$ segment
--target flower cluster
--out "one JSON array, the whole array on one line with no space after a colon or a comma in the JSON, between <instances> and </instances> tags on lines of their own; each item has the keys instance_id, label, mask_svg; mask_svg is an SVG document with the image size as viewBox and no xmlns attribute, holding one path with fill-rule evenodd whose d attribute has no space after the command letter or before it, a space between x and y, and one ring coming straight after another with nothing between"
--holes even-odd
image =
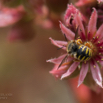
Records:
<instances>
[{"instance_id":1,"label":"flower cluster","mask_svg":"<svg viewBox=\"0 0 103 103\"><path fill-rule=\"evenodd\" d=\"M101 2L103 2L103 0L98 0L99 4Z\"/></svg>"},{"instance_id":2,"label":"flower cluster","mask_svg":"<svg viewBox=\"0 0 103 103\"><path fill-rule=\"evenodd\" d=\"M72 15L73 19L74 27L75 28L78 30L78 37L77 36L76 40L80 39L83 43L83 46L85 43L89 44L85 46L89 47L92 51L92 55L90 59L86 61L76 61L75 57L72 56L68 54L67 49L68 43L71 41L75 40L75 39L76 33L70 30L70 29L60 22L60 27L63 34L65 34L67 41L52 40L54 39L50 38L50 39L52 43L53 44L58 47L64 49L66 53L62 55L57 58L47 60L47 62L55 63L54 64L54 69L49 72L57 78L63 79L69 77L75 72L78 70L80 73L78 83L78 87L82 84L87 75L87 74L91 74L93 79L94 79L95 83L99 85L101 87L103 87L102 84L102 78L101 71L100 73L103 63L103 29L103 23L97 30L96 24L97 26L97 19L98 15L96 9L94 8L87 26L83 25L83 17L81 16L82 14L76 8L71 5L68 6L72 8L67 8L67 10L65 16L65 20L71 20L69 19ZM67 56L65 55L67 55L68 55L65 61L62 60ZM66 25L68 23L70 23L66 21ZM71 11L68 10L72 9L71 10ZM90 45L92 46L89 46Z\"/></svg>"},{"instance_id":3,"label":"flower cluster","mask_svg":"<svg viewBox=\"0 0 103 103\"><path fill-rule=\"evenodd\" d=\"M46 29L50 29L54 27L58 28L58 19L61 20L62 20L62 13L66 8L66 6L68 2L68 0L62 1L64 0L44 0L46 1L42 0L0 0L0 27L12 26L11 27L9 34L7 38L8 41L13 42L18 40L23 41L27 40L26 41L30 39L31 40L34 36L35 35L34 30L34 25L38 25ZM58 7L56 6L54 8L54 4L56 5L56 4L60 5ZM26 28L30 28L31 29L26 29Z\"/></svg>"}]
</instances>

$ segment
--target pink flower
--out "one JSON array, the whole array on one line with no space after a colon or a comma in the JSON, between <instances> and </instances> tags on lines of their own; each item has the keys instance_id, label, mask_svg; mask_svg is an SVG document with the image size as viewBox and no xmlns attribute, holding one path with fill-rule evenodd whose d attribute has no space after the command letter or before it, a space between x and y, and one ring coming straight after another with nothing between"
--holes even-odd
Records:
<instances>
[{"instance_id":1,"label":"pink flower","mask_svg":"<svg viewBox=\"0 0 103 103\"><path fill-rule=\"evenodd\" d=\"M0 11L0 27L4 27L10 25L11 25L17 22L24 16L25 12L23 6L20 6L16 8L12 8L2 7L2 9Z\"/></svg>"},{"instance_id":2,"label":"pink flower","mask_svg":"<svg viewBox=\"0 0 103 103\"><path fill-rule=\"evenodd\" d=\"M49 72L54 75L54 76L59 78L62 79L69 77L77 70L80 70L80 73L78 83L78 87L82 84L86 76L86 75L91 73L94 80L96 84L98 84L101 88L102 86L102 78L100 70L102 65L103 65L103 32L103 23L97 30L96 26L97 20L97 12L95 8L91 15L90 19L88 23L88 26L84 27L84 26L82 22L81 17L79 15L75 15L76 26L78 27L78 36L75 40L75 36L76 34L70 30L70 29L65 26L60 22L60 27L63 34L65 34L66 37L68 41L64 41L54 40L51 38L50 39L52 43L53 44L58 47L63 49L66 53L62 55L57 58L47 60L47 62L49 62L54 63L54 67L52 71ZM79 57L77 58L69 53L68 52L68 48L67 48L70 42L75 41L77 43L78 39L79 40L82 40L78 42L79 48L82 45L86 47L88 47L89 50L91 50L91 52L88 52L92 54L90 58L91 59L84 60L84 61L79 59ZM82 42L82 43L79 42L83 41ZM79 36L79 39L78 38ZM64 59L65 58L67 59Z\"/></svg>"},{"instance_id":3,"label":"pink flower","mask_svg":"<svg viewBox=\"0 0 103 103\"><path fill-rule=\"evenodd\" d=\"M79 15L80 19L81 17L82 23L84 21L85 23L86 19L83 15L82 15L78 9L77 9L71 4L70 6L69 4L65 13L65 16L64 17L66 26L72 29L75 29L76 25L76 21L75 16L78 15Z\"/></svg>"},{"instance_id":4,"label":"pink flower","mask_svg":"<svg viewBox=\"0 0 103 103\"><path fill-rule=\"evenodd\" d=\"M101 2L103 2L103 0L96 0L100 3Z\"/></svg>"},{"instance_id":5,"label":"pink flower","mask_svg":"<svg viewBox=\"0 0 103 103\"><path fill-rule=\"evenodd\" d=\"M72 5L68 5L67 10L66 10L64 18L66 23L66 26L70 26L75 25L75 20L74 22L75 19L74 18L75 14L79 14L81 12L77 11L79 10L77 9L71 4ZM80 14L80 16L81 16L81 15ZM81 18L82 20L82 17Z\"/></svg>"}]
</instances>

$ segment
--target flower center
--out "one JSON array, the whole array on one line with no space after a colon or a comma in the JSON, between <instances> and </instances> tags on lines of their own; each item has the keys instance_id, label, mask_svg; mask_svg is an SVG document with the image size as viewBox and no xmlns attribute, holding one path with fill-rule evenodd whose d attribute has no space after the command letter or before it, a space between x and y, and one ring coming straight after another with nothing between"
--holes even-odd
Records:
<instances>
[{"instance_id":1,"label":"flower center","mask_svg":"<svg viewBox=\"0 0 103 103\"><path fill-rule=\"evenodd\" d=\"M98 48L97 50L96 44L95 46L92 42L84 42L84 45L91 49L92 55L93 58L98 52Z\"/></svg>"}]
</instances>

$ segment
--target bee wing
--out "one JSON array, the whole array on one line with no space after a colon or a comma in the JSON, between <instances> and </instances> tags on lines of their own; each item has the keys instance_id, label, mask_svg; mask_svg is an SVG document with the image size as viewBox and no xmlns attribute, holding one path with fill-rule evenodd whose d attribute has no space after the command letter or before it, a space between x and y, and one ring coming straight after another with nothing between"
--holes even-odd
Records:
<instances>
[{"instance_id":1,"label":"bee wing","mask_svg":"<svg viewBox=\"0 0 103 103\"><path fill-rule=\"evenodd\" d=\"M65 34L64 33L65 40L68 41L68 40Z\"/></svg>"},{"instance_id":2,"label":"bee wing","mask_svg":"<svg viewBox=\"0 0 103 103\"><path fill-rule=\"evenodd\" d=\"M75 37L75 41L77 39L78 35L79 25L76 30Z\"/></svg>"}]
</instances>

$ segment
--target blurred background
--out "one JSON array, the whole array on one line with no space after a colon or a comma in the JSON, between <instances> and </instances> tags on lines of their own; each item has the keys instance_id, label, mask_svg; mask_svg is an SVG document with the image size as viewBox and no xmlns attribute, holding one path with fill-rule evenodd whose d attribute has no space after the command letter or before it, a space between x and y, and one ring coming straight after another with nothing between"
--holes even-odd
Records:
<instances>
[{"instance_id":1,"label":"blurred background","mask_svg":"<svg viewBox=\"0 0 103 103\"><path fill-rule=\"evenodd\" d=\"M61 103L65 102L71 103L75 103L75 98L73 97L73 93L70 88L71 87L67 88L66 84L64 81L60 81L56 80L53 76L49 74L49 71L52 69L53 65L48 63L46 63L46 60L50 58L58 55L58 53L57 48L52 45L51 44L48 38L51 36L54 38L57 38L61 32L57 32L59 31L53 29L51 30L47 30L40 28L42 27L34 26L34 27L36 34L34 38L30 41L26 42L22 42L20 41L11 43L6 40L7 34L10 28L1 28L0 31L0 56L0 79L0 103L15 103L13 102L22 103ZM5 98L1 98L2 97L7 97L7 99ZM8 95L11 94L10 96Z\"/></svg>"},{"instance_id":2,"label":"blurred background","mask_svg":"<svg viewBox=\"0 0 103 103\"><path fill-rule=\"evenodd\" d=\"M56 46L51 45L49 38L50 36L54 39L60 40L64 40L65 38L63 36L59 27L59 23L60 19L63 23L63 17L68 3L76 3L74 2L78 0L21 0L0 0L0 103L92 103L89 98L91 98L89 90L86 86L82 85L77 89L77 83L78 79L76 78L72 79L68 81L63 81L55 79L49 72L53 67L53 64L47 63L45 61L51 58L58 57L63 51L59 50L58 51Z\"/></svg>"},{"instance_id":3,"label":"blurred background","mask_svg":"<svg viewBox=\"0 0 103 103\"><path fill-rule=\"evenodd\" d=\"M50 42L49 37L51 37L55 39L62 39L61 31L60 31L59 27L59 23L58 21L62 18L58 16L60 15L61 17L60 11L58 14L54 13L50 13L50 15L55 15L50 17L49 16L49 9L45 6L43 1L35 0L28 1L24 0L20 4L19 0L5 0L3 1L1 0L0 15L0 47L0 103L53 103L75 103L75 99L73 94L70 88L67 88L66 83L63 81L58 81L48 72L52 69L53 65L49 63L46 63L46 60L52 57L57 56L59 55L60 51L58 51L56 47L52 46ZM67 0L65 4L64 3L65 8L62 9L65 10L67 5ZM47 1L49 6L52 1L52 0L48 1L50 2ZM62 0L61 0L60 5L62 4ZM57 4L59 2L57 1L56 1ZM55 3L55 0L53 2Z\"/></svg>"}]
</instances>

